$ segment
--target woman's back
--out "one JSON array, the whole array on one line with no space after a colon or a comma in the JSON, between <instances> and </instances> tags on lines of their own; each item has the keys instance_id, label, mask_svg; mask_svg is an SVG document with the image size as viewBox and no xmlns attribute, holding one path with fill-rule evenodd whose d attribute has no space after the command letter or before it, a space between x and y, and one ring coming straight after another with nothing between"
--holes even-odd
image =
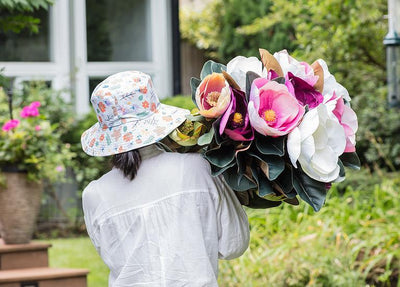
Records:
<instances>
[{"instance_id":1,"label":"woman's back","mask_svg":"<svg viewBox=\"0 0 400 287\"><path fill-rule=\"evenodd\" d=\"M242 254L248 246L249 234L247 217L235 196L222 179L211 177L208 163L199 154L188 154L168 153L156 151L153 145L141 150L143 159L135 179L131 181L123 176L120 170L114 169L96 181L92 182L84 191L83 200L87 228L94 244L111 271L109 286L217 286L218 257L227 259L236 257Z\"/></svg>"}]
</instances>

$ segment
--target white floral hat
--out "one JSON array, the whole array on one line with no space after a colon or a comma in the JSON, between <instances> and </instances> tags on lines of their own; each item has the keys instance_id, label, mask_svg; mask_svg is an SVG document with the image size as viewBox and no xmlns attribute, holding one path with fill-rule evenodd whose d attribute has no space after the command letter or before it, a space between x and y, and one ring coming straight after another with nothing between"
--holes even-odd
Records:
<instances>
[{"instance_id":1,"label":"white floral hat","mask_svg":"<svg viewBox=\"0 0 400 287\"><path fill-rule=\"evenodd\" d=\"M161 104L153 89L153 85L150 76L144 73L136 71L126 71L109 76L96 87L91 96L91 103L97 115L98 122L82 134L81 139L82 148L88 155L95 156L107 156L124 152L146 146L161 140L187 119L185 115L191 113L187 110L163 104Z\"/></svg>"}]
</instances>

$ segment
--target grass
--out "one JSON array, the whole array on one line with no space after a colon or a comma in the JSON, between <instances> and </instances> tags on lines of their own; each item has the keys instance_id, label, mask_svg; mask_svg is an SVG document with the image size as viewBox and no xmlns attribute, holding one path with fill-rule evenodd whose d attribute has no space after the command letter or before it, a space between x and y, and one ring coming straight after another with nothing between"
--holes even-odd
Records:
<instances>
[{"instance_id":1,"label":"grass","mask_svg":"<svg viewBox=\"0 0 400 287\"><path fill-rule=\"evenodd\" d=\"M393 179L382 179L380 183L356 190L350 187L342 195L335 186L330 192L326 204L318 214L305 204L295 207L286 204L281 207L265 210L247 210L251 227L251 238L250 247L242 257L229 261L220 261L220 269L219 280L220 286L238 286L242 287L263 286L400 286L398 279L400 267L400 202L399 197L400 183L394 176ZM53 247L50 252L50 266L87 268L91 270L89 277L89 287L98 287L107 286L108 271L98 256L88 238L51 240Z\"/></svg>"},{"instance_id":2,"label":"grass","mask_svg":"<svg viewBox=\"0 0 400 287\"><path fill-rule=\"evenodd\" d=\"M107 266L102 261L100 257L97 253L90 240L87 236L81 238L59 239L46 240L53 245L49 250L49 259L51 267L68 268L81 268L90 270L88 277L88 287L104 287L108 286L108 274L109 272Z\"/></svg>"}]
</instances>

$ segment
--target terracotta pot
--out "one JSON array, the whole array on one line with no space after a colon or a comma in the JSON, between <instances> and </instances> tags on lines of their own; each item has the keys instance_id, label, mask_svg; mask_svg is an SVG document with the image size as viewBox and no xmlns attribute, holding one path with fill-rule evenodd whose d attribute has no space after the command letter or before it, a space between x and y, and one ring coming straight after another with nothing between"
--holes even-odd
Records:
<instances>
[{"instance_id":1,"label":"terracotta pot","mask_svg":"<svg viewBox=\"0 0 400 287\"><path fill-rule=\"evenodd\" d=\"M0 186L0 235L6 244L19 244L28 243L32 237L40 207L42 190L42 185L38 183L27 180L27 174L23 172L2 172L6 179L6 186Z\"/></svg>"}]
</instances>

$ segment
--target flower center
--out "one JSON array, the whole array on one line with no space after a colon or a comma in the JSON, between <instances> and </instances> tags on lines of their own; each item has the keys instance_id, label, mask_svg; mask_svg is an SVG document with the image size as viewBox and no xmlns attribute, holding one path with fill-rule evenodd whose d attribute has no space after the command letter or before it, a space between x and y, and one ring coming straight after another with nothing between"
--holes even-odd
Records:
<instances>
[{"instance_id":1,"label":"flower center","mask_svg":"<svg viewBox=\"0 0 400 287\"><path fill-rule=\"evenodd\" d=\"M234 112L233 118L233 122L240 125L243 123L243 117L241 113L236 112L235 114Z\"/></svg>"},{"instance_id":2,"label":"flower center","mask_svg":"<svg viewBox=\"0 0 400 287\"><path fill-rule=\"evenodd\" d=\"M268 122L274 122L276 119L276 114L274 110L270 109L264 112L264 120Z\"/></svg>"},{"instance_id":3,"label":"flower center","mask_svg":"<svg viewBox=\"0 0 400 287\"><path fill-rule=\"evenodd\" d=\"M210 93L209 93L206 98L206 102L211 106L213 107L217 106L218 101L220 94L220 93L215 91Z\"/></svg>"}]
</instances>

